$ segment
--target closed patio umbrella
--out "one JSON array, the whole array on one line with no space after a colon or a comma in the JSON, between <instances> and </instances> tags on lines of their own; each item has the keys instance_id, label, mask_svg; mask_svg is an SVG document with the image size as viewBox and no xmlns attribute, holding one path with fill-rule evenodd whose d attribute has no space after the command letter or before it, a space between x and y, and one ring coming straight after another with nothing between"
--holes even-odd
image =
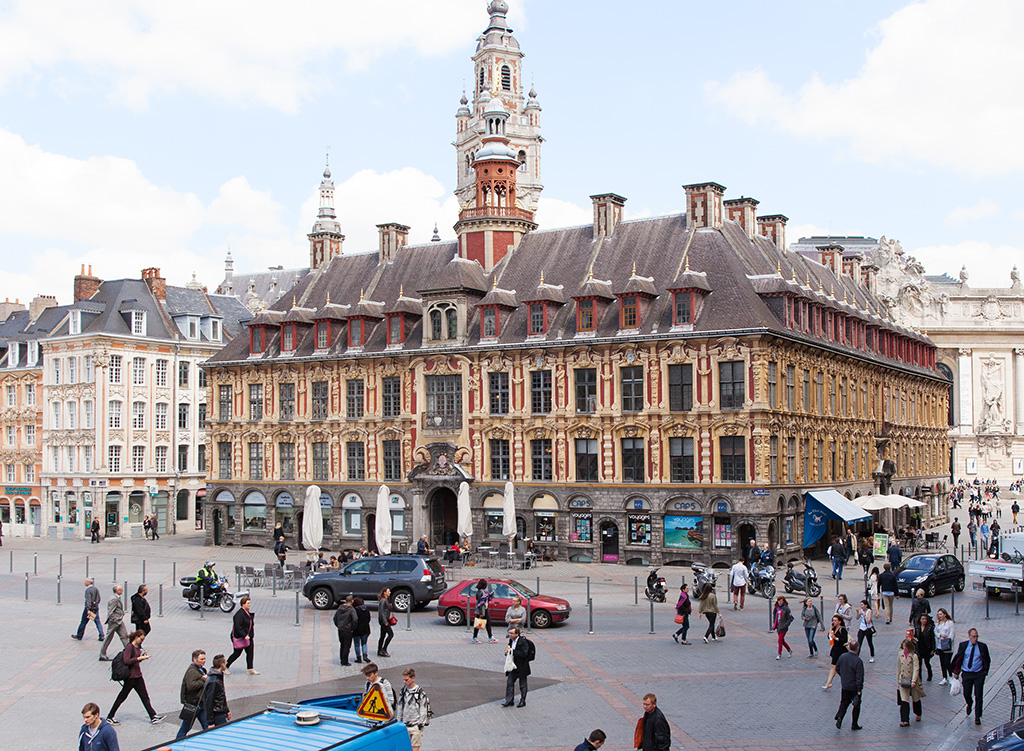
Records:
<instances>
[{"instance_id":1,"label":"closed patio umbrella","mask_svg":"<svg viewBox=\"0 0 1024 751\"><path fill-rule=\"evenodd\" d=\"M382 484L377 493L375 532L378 551L382 555L389 555L392 551L392 524L389 505L389 488Z\"/></svg>"},{"instance_id":2,"label":"closed patio umbrella","mask_svg":"<svg viewBox=\"0 0 1024 751\"><path fill-rule=\"evenodd\" d=\"M303 543L307 550L318 551L323 541L323 518L320 499L322 490L316 485L311 485L307 489L305 498L302 533Z\"/></svg>"},{"instance_id":3,"label":"closed patio umbrella","mask_svg":"<svg viewBox=\"0 0 1024 751\"><path fill-rule=\"evenodd\" d=\"M463 548L468 548L473 532L472 518L470 508L469 487L467 482L464 481L460 483L457 497L458 522L457 531L463 543Z\"/></svg>"},{"instance_id":4,"label":"closed patio umbrella","mask_svg":"<svg viewBox=\"0 0 1024 751\"><path fill-rule=\"evenodd\" d=\"M509 539L510 547L513 539L517 532L515 513L514 486L511 481L507 481L504 486L503 509L503 523L502 534Z\"/></svg>"}]
</instances>

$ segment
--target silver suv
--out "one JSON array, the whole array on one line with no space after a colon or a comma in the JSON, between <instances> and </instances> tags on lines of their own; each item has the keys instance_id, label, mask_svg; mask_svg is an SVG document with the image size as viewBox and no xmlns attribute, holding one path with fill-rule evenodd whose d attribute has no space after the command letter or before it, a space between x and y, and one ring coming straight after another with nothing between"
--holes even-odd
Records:
<instances>
[{"instance_id":1,"label":"silver suv","mask_svg":"<svg viewBox=\"0 0 1024 751\"><path fill-rule=\"evenodd\" d=\"M381 589L390 588L392 609L398 612L405 612L411 607L425 607L432 601L438 599L447 588L443 567L436 558L417 555L390 555L357 559L338 571L313 574L307 579L303 588L303 593L317 609L326 610L337 606L349 595L358 596L369 602L377 601Z\"/></svg>"}]
</instances>

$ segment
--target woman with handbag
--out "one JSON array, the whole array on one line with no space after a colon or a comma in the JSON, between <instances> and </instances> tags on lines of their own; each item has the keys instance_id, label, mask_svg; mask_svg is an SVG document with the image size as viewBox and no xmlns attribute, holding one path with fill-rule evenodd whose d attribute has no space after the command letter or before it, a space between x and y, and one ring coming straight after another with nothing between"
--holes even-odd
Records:
<instances>
[{"instance_id":1,"label":"woman with handbag","mask_svg":"<svg viewBox=\"0 0 1024 751\"><path fill-rule=\"evenodd\" d=\"M397 618L393 617L390 598L391 596L391 590L386 587L380 591L378 598L378 620L380 632L378 645L377 656L384 657L390 657L387 648L394 637L393 625L397 624ZM410 608L412 604L410 601Z\"/></svg>"},{"instance_id":2,"label":"woman with handbag","mask_svg":"<svg viewBox=\"0 0 1024 751\"><path fill-rule=\"evenodd\" d=\"M692 611L692 605L688 591L688 585L684 582L680 588L680 595L675 606L676 614L673 621L681 626L673 635L674 640L678 643L685 645L690 644L686 639L689 626L689 616Z\"/></svg>"},{"instance_id":3,"label":"woman with handbag","mask_svg":"<svg viewBox=\"0 0 1024 751\"><path fill-rule=\"evenodd\" d=\"M254 616L251 612L251 598L244 595L240 600L240 609L234 615L231 636L233 651L227 662L223 674L230 675L229 668L241 655L244 650L246 656L247 670L248 675L260 675L254 668Z\"/></svg>"},{"instance_id":4,"label":"woman with handbag","mask_svg":"<svg viewBox=\"0 0 1024 751\"><path fill-rule=\"evenodd\" d=\"M920 661L927 672L927 680L931 682L933 673L930 661L935 651L936 644L935 629L934 623L929 615L921 615L914 625L914 639L916 651Z\"/></svg>"},{"instance_id":5,"label":"woman with handbag","mask_svg":"<svg viewBox=\"0 0 1024 751\"><path fill-rule=\"evenodd\" d=\"M704 616L708 621L708 627L703 638L704 642L707 644L709 640L716 641L718 640L716 629L716 621L720 613L717 597L710 584L704 584L703 595L700 599L699 616Z\"/></svg>"},{"instance_id":6,"label":"woman with handbag","mask_svg":"<svg viewBox=\"0 0 1024 751\"><path fill-rule=\"evenodd\" d=\"M869 577L869 590L873 604L873 612L881 612L882 600L881 592L878 581L880 573L878 566L874 566L871 570Z\"/></svg>"},{"instance_id":7,"label":"woman with handbag","mask_svg":"<svg viewBox=\"0 0 1024 751\"><path fill-rule=\"evenodd\" d=\"M814 638L816 632L819 628L824 632L824 626L822 622L820 614L816 607L812 598L808 597L803 601L803 606L801 615L809 650L808 658L814 658L819 651Z\"/></svg>"},{"instance_id":8,"label":"woman with handbag","mask_svg":"<svg viewBox=\"0 0 1024 751\"><path fill-rule=\"evenodd\" d=\"M472 643L479 643L477 636L480 629L485 628L487 633L489 644L498 641L493 637L489 614L489 605L493 597L493 592L489 589L488 584L486 579L480 579L476 586L475 593L475 597L476 601L474 615L474 627L472 637Z\"/></svg>"},{"instance_id":9,"label":"woman with handbag","mask_svg":"<svg viewBox=\"0 0 1024 751\"><path fill-rule=\"evenodd\" d=\"M922 716L922 710L921 699L926 695L921 684L920 662L912 639L907 638L903 642L897 656L897 697L900 713L900 727L909 727L909 717L910 707L912 702L916 721L920 723Z\"/></svg>"},{"instance_id":10,"label":"woman with handbag","mask_svg":"<svg viewBox=\"0 0 1024 751\"><path fill-rule=\"evenodd\" d=\"M849 635L843 617L837 613L832 616L829 636L831 663L829 674L826 684L821 687L825 690L830 689L837 672L836 667L839 657L843 654L848 651L847 646L849 639Z\"/></svg>"},{"instance_id":11,"label":"woman with handbag","mask_svg":"<svg viewBox=\"0 0 1024 751\"><path fill-rule=\"evenodd\" d=\"M952 675L951 663L953 644L955 644L955 625L946 608L939 608L936 613L937 622L935 628L936 652L939 656L942 679L938 685L945 685L949 683Z\"/></svg>"},{"instance_id":12,"label":"woman with handbag","mask_svg":"<svg viewBox=\"0 0 1024 751\"><path fill-rule=\"evenodd\" d=\"M860 610L857 639L858 645L858 651L861 651L863 641L866 639L869 645L870 655L869 662L874 663L875 654L873 644L873 636L875 632L873 625L873 613L868 600L862 600L860 604Z\"/></svg>"},{"instance_id":13,"label":"woman with handbag","mask_svg":"<svg viewBox=\"0 0 1024 751\"><path fill-rule=\"evenodd\" d=\"M772 629L776 631L778 640L778 651L776 659L780 661L783 647L788 651L788 656L791 658L793 654L792 650L785 639L789 627L793 621L793 617L785 597L780 595L776 599L774 606L774 613Z\"/></svg>"}]
</instances>

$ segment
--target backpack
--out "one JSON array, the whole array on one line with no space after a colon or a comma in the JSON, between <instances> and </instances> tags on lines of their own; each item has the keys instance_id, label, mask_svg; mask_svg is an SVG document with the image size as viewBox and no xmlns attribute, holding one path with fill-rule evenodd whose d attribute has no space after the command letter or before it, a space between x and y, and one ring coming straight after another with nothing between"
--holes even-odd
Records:
<instances>
[{"instance_id":1,"label":"backpack","mask_svg":"<svg viewBox=\"0 0 1024 751\"><path fill-rule=\"evenodd\" d=\"M535 660L536 654L535 646L533 642L529 640L524 638L524 640L526 643L527 660L531 662Z\"/></svg>"},{"instance_id":2,"label":"backpack","mask_svg":"<svg viewBox=\"0 0 1024 751\"><path fill-rule=\"evenodd\" d=\"M111 662L111 681L122 682L130 678L131 669L124 661L124 652L122 651L117 653Z\"/></svg>"}]
</instances>

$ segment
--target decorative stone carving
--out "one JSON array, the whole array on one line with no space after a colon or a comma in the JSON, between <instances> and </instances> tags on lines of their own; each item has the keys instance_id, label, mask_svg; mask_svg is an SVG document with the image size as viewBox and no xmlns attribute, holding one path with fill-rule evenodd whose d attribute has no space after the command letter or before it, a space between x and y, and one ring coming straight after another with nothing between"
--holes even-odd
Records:
<instances>
[{"instance_id":1,"label":"decorative stone carving","mask_svg":"<svg viewBox=\"0 0 1024 751\"><path fill-rule=\"evenodd\" d=\"M982 391L982 411L979 426L979 433L1010 433L1010 425L1004 414L1004 361L996 358L988 358L981 361L982 367L981 379Z\"/></svg>"}]
</instances>

